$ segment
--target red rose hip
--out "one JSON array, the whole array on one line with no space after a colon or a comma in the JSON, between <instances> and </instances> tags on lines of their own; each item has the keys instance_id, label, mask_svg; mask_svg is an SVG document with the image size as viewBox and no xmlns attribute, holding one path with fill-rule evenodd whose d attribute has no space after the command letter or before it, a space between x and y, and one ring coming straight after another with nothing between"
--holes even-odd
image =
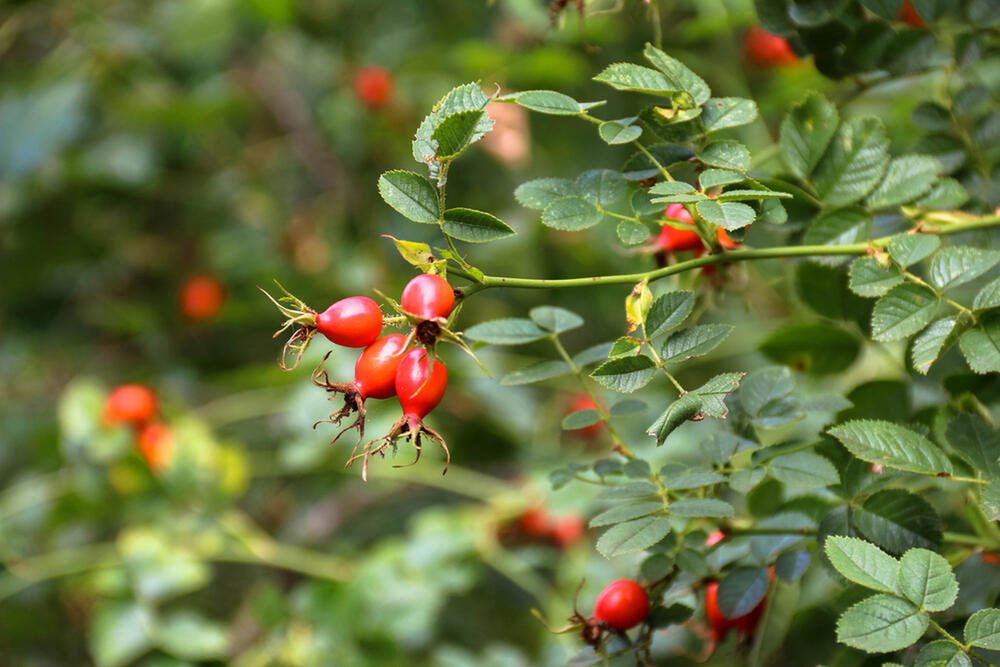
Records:
<instances>
[{"instance_id":1,"label":"red rose hip","mask_svg":"<svg viewBox=\"0 0 1000 667\"><path fill-rule=\"evenodd\" d=\"M798 63L798 57L785 38L768 33L759 26L752 26L746 34L744 44L744 54L747 61L754 66L761 68L768 68L792 65Z\"/></svg>"},{"instance_id":2,"label":"red rose hip","mask_svg":"<svg viewBox=\"0 0 1000 667\"><path fill-rule=\"evenodd\" d=\"M431 274L422 274L410 280L403 290L400 302L403 310L424 320L447 317L454 307L455 297L453 289L445 279L439 276Z\"/></svg>"},{"instance_id":3,"label":"red rose hip","mask_svg":"<svg viewBox=\"0 0 1000 667\"><path fill-rule=\"evenodd\" d=\"M140 384L131 383L118 386L111 391L105 401L102 413L102 418L105 424L112 426L125 423L135 426L141 426L149 422L155 417L157 410L157 401L155 393L149 388Z\"/></svg>"},{"instance_id":4,"label":"red rose hip","mask_svg":"<svg viewBox=\"0 0 1000 667\"><path fill-rule=\"evenodd\" d=\"M377 303L368 297L352 296L338 301L321 313L316 315L316 329L335 344L351 348L365 347L373 343L379 336L382 326L382 313Z\"/></svg>"},{"instance_id":5,"label":"red rose hip","mask_svg":"<svg viewBox=\"0 0 1000 667\"><path fill-rule=\"evenodd\" d=\"M355 93L364 104L371 108L378 108L387 104L391 98L394 86L392 75L386 70L377 66L369 65L360 68L356 73L354 79L354 87Z\"/></svg>"},{"instance_id":6,"label":"red rose hip","mask_svg":"<svg viewBox=\"0 0 1000 667\"><path fill-rule=\"evenodd\" d=\"M643 587L631 580L618 580L608 585L600 594L595 605L594 617L616 629L624 631L636 626L643 621L648 613L650 605L648 595Z\"/></svg>"},{"instance_id":7,"label":"red rose hip","mask_svg":"<svg viewBox=\"0 0 1000 667\"><path fill-rule=\"evenodd\" d=\"M188 319L194 321L205 321L214 317L221 309L225 301L225 288L219 280L209 275L192 277L184 283L179 294L179 304L181 312Z\"/></svg>"},{"instance_id":8,"label":"red rose hip","mask_svg":"<svg viewBox=\"0 0 1000 667\"><path fill-rule=\"evenodd\" d=\"M432 370L427 350L413 349L408 352L399 363L395 379L395 388L404 416L422 419L435 408L443 397L447 384L447 369L441 361L435 360Z\"/></svg>"},{"instance_id":9,"label":"red rose hip","mask_svg":"<svg viewBox=\"0 0 1000 667\"><path fill-rule=\"evenodd\" d=\"M395 376L402 358L407 338L400 334L391 334L378 339L364 350L355 365L355 383L358 393L364 398L386 399L395 395Z\"/></svg>"}]
</instances>

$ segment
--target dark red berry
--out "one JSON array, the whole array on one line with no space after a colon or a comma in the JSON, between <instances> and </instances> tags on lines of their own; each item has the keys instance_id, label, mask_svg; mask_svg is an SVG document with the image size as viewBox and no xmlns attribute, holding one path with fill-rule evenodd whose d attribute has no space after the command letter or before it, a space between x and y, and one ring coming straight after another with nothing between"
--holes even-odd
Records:
<instances>
[{"instance_id":1,"label":"dark red berry","mask_svg":"<svg viewBox=\"0 0 1000 667\"><path fill-rule=\"evenodd\" d=\"M338 301L321 313L316 315L316 329L335 344L351 348L365 347L373 343L380 335L382 324L382 313L377 303L368 297L352 296Z\"/></svg>"},{"instance_id":2,"label":"dark red berry","mask_svg":"<svg viewBox=\"0 0 1000 667\"><path fill-rule=\"evenodd\" d=\"M412 349L404 355L399 364L395 378L395 389L405 417L414 417L419 420L431 412L443 398L447 384L447 371L445 365L439 360L435 360L431 370L428 351L421 349Z\"/></svg>"},{"instance_id":3,"label":"dark red berry","mask_svg":"<svg viewBox=\"0 0 1000 667\"><path fill-rule=\"evenodd\" d=\"M410 280L403 290L400 302L403 310L424 320L439 318L446 318L451 312L454 306L455 298L453 289L445 279L433 274L422 274Z\"/></svg>"},{"instance_id":4,"label":"dark red berry","mask_svg":"<svg viewBox=\"0 0 1000 667\"><path fill-rule=\"evenodd\" d=\"M615 629L625 631L637 625L644 620L649 611L650 603L648 595L644 588L634 581L628 580L618 580L608 585L600 594L595 605L594 617Z\"/></svg>"},{"instance_id":5,"label":"dark red berry","mask_svg":"<svg viewBox=\"0 0 1000 667\"><path fill-rule=\"evenodd\" d=\"M759 26L753 26L747 31L744 42L744 54L747 61L754 66L761 68L768 68L792 65L798 62L798 57L785 38L768 33Z\"/></svg>"},{"instance_id":6,"label":"dark red berry","mask_svg":"<svg viewBox=\"0 0 1000 667\"><path fill-rule=\"evenodd\" d=\"M400 334L391 334L380 338L366 348L357 360L355 368L355 385L362 398L384 399L396 395L395 384L396 372L403 357L403 353L406 343L406 337Z\"/></svg>"}]
</instances>

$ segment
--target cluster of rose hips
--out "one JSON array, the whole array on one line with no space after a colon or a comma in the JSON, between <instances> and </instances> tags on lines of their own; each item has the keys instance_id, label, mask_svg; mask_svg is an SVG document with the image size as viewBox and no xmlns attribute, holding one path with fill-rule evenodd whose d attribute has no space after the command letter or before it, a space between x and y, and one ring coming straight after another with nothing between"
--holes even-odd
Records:
<instances>
[{"instance_id":1,"label":"cluster of rose hips","mask_svg":"<svg viewBox=\"0 0 1000 667\"><path fill-rule=\"evenodd\" d=\"M143 385L131 383L115 387L106 397L101 414L101 423L108 428L116 428L120 426L129 426L133 431L136 450L145 460L153 472L160 472L169 464L172 447L171 434L168 426L158 419L158 403L156 395L151 389Z\"/></svg>"},{"instance_id":2,"label":"cluster of rose hips","mask_svg":"<svg viewBox=\"0 0 1000 667\"><path fill-rule=\"evenodd\" d=\"M436 356L435 344L439 337L447 333L447 319L455 306L455 294L449 283L439 275L422 274L409 281L402 293L399 306L404 315L400 319L414 324L409 335L391 334L380 337L384 321L379 305L368 297L354 296L341 299L319 314L291 295L282 298L297 307L290 308L272 299L289 318L276 336L294 324L299 327L286 344L286 350L291 346L299 359L313 336L318 332L337 345L350 348L364 348L355 365L354 380L348 383L332 383L322 361L312 374L313 383L333 394L344 396L344 407L318 423L326 422L337 424L353 413L357 416L333 438L333 443L352 428L359 432L358 443L346 465L350 467L358 458L363 459L363 478L367 479L368 457L376 453L381 455L401 437L406 437L416 450L415 464L422 451L421 437L426 436L441 446L446 454L445 473L451 455L443 438L423 423L423 418L435 408L443 397L447 384L447 368ZM403 414L386 435L363 444L367 399L386 399L397 396Z\"/></svg>"},{"instance_id":3,"label":"cluster of rose hips","mask_svg":"<svg viewBox=\"0 0 1000 667\"><path fill-rule=\"evenodd\" d=\"M545 507L539 506L528 510L522 514L514 521L500 528L498 537L503 541L526 542L540 542L552 544L562 549L567 549L577 542L583 537L585 530L585 520L581 515L574 513L556 517L552 516Z\"/></svg>"}]
</instances>

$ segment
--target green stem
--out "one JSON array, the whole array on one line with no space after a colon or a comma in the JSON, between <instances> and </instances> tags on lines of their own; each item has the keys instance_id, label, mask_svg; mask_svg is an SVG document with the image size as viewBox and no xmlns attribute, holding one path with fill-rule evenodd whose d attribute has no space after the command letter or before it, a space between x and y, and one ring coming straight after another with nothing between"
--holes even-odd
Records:
<instances>
[{"instance_id":1,"label":"green stem","mask_svg":"<svg viewBox=\"0 0 1000 667\"><path fill-rule=\"evenodd\" d=\"M939 624L934 619L930 618L929 621L932 627L945 637L945 639L956 646L963 652L976 658L986 664L996 667L994 663L990 662L982 656L973 651L970 646L966 646L959 641Z\"/></svg>"},{"instance_id":2,"label":"green stem","mask_svg":"<svg viewBox=\"0 0 1000 667\"><path fill-rule=\"evenodd\" d=\"M993 548L997 545L991 540L976 535L972 535L950 532L943 532L943 541L954 544L960 544L984 547L985 548Z\"/></svg>"},{"instance_id":3,"label":"green stem","mask_svg":"<svg viewBox=\"0 0 1000 667\"><path fill-rule=\"evenodd\" d=\"M737 250L696 258L651 271L635 273L560 279L535 279L485 275L482 280L483 288L502 287L518 288L551 289L616 284L634 284L644 279L653 280L707 266L754 260L820 256L866 255L871 247L885 247L894 234L869 241L842 245L817 245L783 246L770 248ZM1000 216L987 216L970 222L944 225L931 229L924 227L921 233L932 233L941 236L1000 226ZM470 274L458 269L452 272L474 280Z\"/></svg>"},{"instance_id":4,"label":"green stem","mask_svg":"<svg viewBox=\"0 0 1000 667\"><path fill-rule=\"evenodd\" d=\"M634 459L635 455L615 430L611 423L610 416L597 396L585 380L581 370L575 363L563 346L557 335L553 334L550 338L559 354L570 367L572 372L577 378L580 384L590 397L601 419L605 424L614 444L614 450L628 459Z\"/></svg>"},{"instance_id":5,"label":"green stem","mask_svg":"<svg viewBox=\"0 0 1000 667\"><path fill-rule=\"evenodd\" d=\"M671 373L667 371L662 360L659 356L654 347L650 342L647 335L644 321L642 326L644 342L656 365L674 386L682 397L687 392Z\"/></svg>"}]
</instances>

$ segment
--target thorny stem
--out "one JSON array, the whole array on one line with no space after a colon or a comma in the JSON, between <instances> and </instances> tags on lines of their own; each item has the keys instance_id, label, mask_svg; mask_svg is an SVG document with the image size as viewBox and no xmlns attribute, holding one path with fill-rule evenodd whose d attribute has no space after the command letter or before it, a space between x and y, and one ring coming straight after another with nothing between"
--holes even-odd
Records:
<instances>
[{"instance_id":1,"label":"thorny stem","mask_svg":"<svg viewBox=\"0 0 1000 667\"><path fill-rule=\"evenodd\" d=\"M605 424L614 444L613 449L628 459L634 459L635 455L615 430L611 423L610 416L594 392L584 379L582 375L582 371L575 363L563 346L557 335L553 334L550 338L561 357L571 368L572 373L576 376L583 389L589 394L601 419Z\"/></svg>"},{"instance_id":2,"label":"thorny stem","mask_svg":"<svg viewBox=\"0 0 1000 667\"><path fill-rule=\"evenodd\" d=\"M769 248L738 250L696 258L651 271L634 273L559 279L535 279L485 275L480 282L480 289L499 287L545 289L580 287L615 284L634 284L644 279L653 280L707 266L754 260L817 256L866 255L871 247L884 248L895 234L872 240L853 244L784 246ZM941 236L1000 226L1000 216L993 215L980 218L964 223L951 224L930 228L925 225L920 233L929 233ZM474 281L473 277L462 269L454 268L451 272Z\"/></svg>"}]
</instances>

